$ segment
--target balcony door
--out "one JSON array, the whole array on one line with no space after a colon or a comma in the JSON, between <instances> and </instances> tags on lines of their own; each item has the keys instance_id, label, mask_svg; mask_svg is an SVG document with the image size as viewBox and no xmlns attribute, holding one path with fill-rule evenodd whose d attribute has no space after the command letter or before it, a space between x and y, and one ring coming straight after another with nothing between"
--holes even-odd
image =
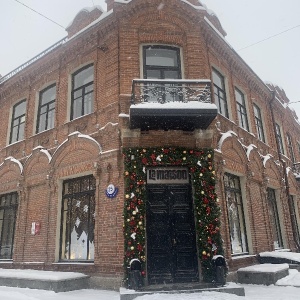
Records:
<instances>
[{"instance_id":1,"label":"balcony door","mask_svg":"<svg viewBox=\"0 0 300 300\"><path fill-rule=\"evenodd\" d=\"M174 84L160 84L159 80L174 80L182 78L181 70L180 53L180 49L175 47L154 45L143 46L143 69L144 79L157 79L159 81L148 84L149 89L146 95L145 101L150 102L162 102L179 101L180 99L178 93L178 83L174 82Z\"/></svg>"}]
</instances>

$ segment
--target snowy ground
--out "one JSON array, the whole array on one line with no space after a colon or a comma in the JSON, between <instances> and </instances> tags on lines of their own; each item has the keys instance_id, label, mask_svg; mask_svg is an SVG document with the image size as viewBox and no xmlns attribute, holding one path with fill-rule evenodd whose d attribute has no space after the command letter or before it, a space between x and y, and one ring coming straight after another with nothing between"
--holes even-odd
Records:
<instances>
[{"instance_id":1,"label":"snowy ground","mask_svg":"<svg viewBox=\"0 0 300 300\"><path fill-rule=\"evenodd\" d=\"M238 285L244 287L246 296L244 297L229 294L214 292L208 292L188 294L158 294L141 296L136 298L136 300L205 300L275 300L300 300L300 273L295 270L290 270L290 275L280 280L274 285L269 286L257 285ZM84 299L93 300L120 300L119 292L99 290L81 290L61 293L57 293L50 291L6 287L0 286L0 299L3 300L80 300ZM228 285L233 287L238 286L234 283L229 283Z\"/></svg>"},{"instance_id":2,"label":"snowy ground","mask_svg":"<svg viewBox=\"0 0 300 300\"><path fill-rule=\"evenodd\" d=\"M290 268L288 276L277 281L276 285L267 286L261 285L251 285L228 283L228 287L240 286L244 287L246 296L244 297L223 293L213 292L209 292L185 294L157 294L141 296L134 299L139 300L224 300L300 300L300 273L296 270ZM119 292L100 290L92 290L88 289L61 293L57 293L50 291L38 290L23 288L16 288L0 286L0 300L80 300L84 299L93 300L119 300L120 296ZM36 278L36 271L14 270L9 271L4 269L0 269L0 276L9 277L20 277L20 274L16 275L15 272L22 271L22 278ZM295 260L300 262L300 253L286 253L268 252L266 256L279 256ZM51 272L43 272L46 277L55 280L59 280L63 276L75 276L71 273ZM262 271L267 268L272 268L272 266L262 265L255 265L255 272ZM279 265L273 265L274 269L280 267ZM283 267L287 264L282 264Z\"/></svg>"},{"instance_id":3,"label":"snowy ground","mask_svg":"<svg viewBox=\"0 0 300 300\"><path fill-rule=\"evenodd\" d=\"M245 289L246 296L244 297L229 294L213 292L208 292L189 294L173 294L165 295L161 294L147 295L141 297L137 297L136 300L205 300L273 300L300 300L300 289L296 287L266 286L243 285ZM84 299L93 300L119 300L120 298L119 293L111 291L89 290L83 290L61 293L55 293L51 291L47 291L26 289L5 287L0 287L0 299L3 300L80 300ZM300 284L300 279L298 283Z\"/></svg>"}]
</instances>

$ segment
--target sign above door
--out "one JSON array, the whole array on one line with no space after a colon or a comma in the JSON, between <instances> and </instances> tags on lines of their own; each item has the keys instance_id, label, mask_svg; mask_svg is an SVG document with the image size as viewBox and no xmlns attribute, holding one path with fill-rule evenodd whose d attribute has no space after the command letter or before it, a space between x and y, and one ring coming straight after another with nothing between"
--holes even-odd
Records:
<instances>
[{"instance_id":1,"label":"sign above door","mask_svg":"<svg viewBox=\"0 0 300 300\"><path fill-rule=\"evenodd\" d=\"M188 168L184 167L165 167L161 168L148 168L147 171L147 183L150 184L188 184L189 182L189 177Z\"/></svg>"}]
</instances>

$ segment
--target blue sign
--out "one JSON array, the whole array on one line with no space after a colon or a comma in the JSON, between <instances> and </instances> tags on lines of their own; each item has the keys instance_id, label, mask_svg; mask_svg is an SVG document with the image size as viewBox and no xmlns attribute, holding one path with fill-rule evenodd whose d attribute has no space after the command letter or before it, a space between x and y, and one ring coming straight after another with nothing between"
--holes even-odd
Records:
<instances>
[{"instance_id":1,"label":"blue sign","mask_svg":"<svg viewBox=\"0 0 300 300\"><path fill-rule=\"evenodd\" d=\"M108 198L112 198L116 197L116 196L118 192L118 188L113 185L114 184L109 184L106 190L106 195Z\"/></svg>"}]
</instances>

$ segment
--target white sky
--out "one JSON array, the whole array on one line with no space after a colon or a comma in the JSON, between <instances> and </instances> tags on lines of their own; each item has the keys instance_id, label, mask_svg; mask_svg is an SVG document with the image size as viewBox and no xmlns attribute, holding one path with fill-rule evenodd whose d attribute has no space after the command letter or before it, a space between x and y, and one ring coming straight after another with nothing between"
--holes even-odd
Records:
<instances>
[{"instance_id":1,"label":"white sky","mask_svg":"<svg viewBox=\"0 0 300 300\"><path fill-rule=\"evenodd\" d=\"M283 1L275 0L202 0L202 2L215 12L227 34L226 38L233 47L246 62L260 77L264 81L270 81L282 87L291 101L300 101L300 97L298 93L300 62L300 0L287 0ZM5 75L11 71L47 48L67 35L64 29L37 14L20 4L15 0L0 0L0 74ZM69 24L78 12L84 7L99 5L106 11L106 4L103 0L18 0L65 27ZM240 49L296 26L296 28L243 50ZM300 117L300 103L291 105Z\"/></svg>"}]
</instances>

